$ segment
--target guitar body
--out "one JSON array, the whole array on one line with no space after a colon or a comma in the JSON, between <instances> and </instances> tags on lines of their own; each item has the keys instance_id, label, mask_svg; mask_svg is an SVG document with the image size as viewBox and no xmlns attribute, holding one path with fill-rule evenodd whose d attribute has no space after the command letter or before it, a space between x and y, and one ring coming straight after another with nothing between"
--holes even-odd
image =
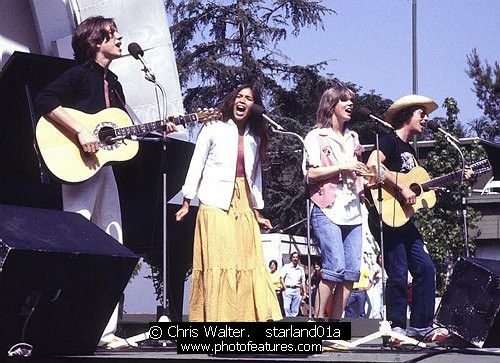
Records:
<instances>
[{"instance_id":1,"label":"guitar body","mask_svg":"<svg viewBox=\"0 0 500 363\"><path fill-rule=\"evenodd\" d=\"M392 187L384 186L382 190L382 196L381 211L377 200L378 194L378 189L371 189L371 194L377 210L381 216L384 223L391 227L399 227L405 224L414 214L418 210L424 208L432 208L436 202L436 195L434 190L423 191L422 184L429 181L430 177L424 168L420 167L415 167L408 174L398 173L397 176L398 180L409 186L417 194L416 199L416 203L412 205L401 205L398 194Z\"/></svg>"},{"instance_id":2,"label":"guitar body","mask_svg":"<svg viewBox=\"0 0 500 363\"><path fill-rule=\"evenodd\" d=\"M378 193L378 189L372 189L371 194L377 210L385 224L392 227L399 227L405 224L413 215L418 210L424 208L432 208L436 202L436 194L434 189L451 183L456 180L460 180L463 174L463 170L458 170L454 172L435 178L431 180L423 167L415 167L408 174L398 173L395 176L412 190L416 195L416 203L412 205L401 205L399 195L392 187L384 186L382 190L381 212L377 199ZM479 175L492 169L488 159L484 159L469 165L475 175Z\"/></svg>"},{"instance_id":3,"label":"guitar body","mask_svg":"<svg viewBox=\"0 0 500 363\"><path fill-rule=\"evenodd\" d=\"M105 142L105 137L109 136L114 137L116 128L132 126L132 121L126 112L118 108L109 108L94 114L88 114L74 109L64 108L70 115L81 122L100 142L100 149L95 153L84 153L76 136L69 133L65 127L45 117L39 119L36 129L36 138L40 152L46 165L53 175L64 181L72 183L83 181L93 176L105 165L110 162L130 160L137 154L139 147L138 142L128 140L114 141L109 144Z\"/></svg>"}]
</instances>

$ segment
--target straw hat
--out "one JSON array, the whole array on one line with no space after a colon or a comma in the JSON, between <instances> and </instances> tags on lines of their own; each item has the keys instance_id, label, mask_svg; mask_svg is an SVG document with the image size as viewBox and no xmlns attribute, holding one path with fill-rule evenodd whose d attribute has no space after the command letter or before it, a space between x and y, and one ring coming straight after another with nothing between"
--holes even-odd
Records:
<instances>
[{"instance_id":1,"label":"straw hat","mask_svg":"<svg viewBox=\"0 0 500 363\"><path fill-rule=\"evenodd\" d=\"M403 97L395 101L388 109L385 114L385 120L391 124L395 115L401 110L411 106L423 106L427 114L429 114L437 109L438 105L431 99L427 97L418 95L411 94Z\"/></svg>"}]
</instances>

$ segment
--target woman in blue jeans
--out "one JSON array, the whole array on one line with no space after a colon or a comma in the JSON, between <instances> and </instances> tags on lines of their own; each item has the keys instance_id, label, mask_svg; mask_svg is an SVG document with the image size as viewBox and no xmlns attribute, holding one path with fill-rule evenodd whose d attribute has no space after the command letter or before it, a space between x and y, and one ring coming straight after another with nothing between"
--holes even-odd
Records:
<instances>
[{"instance_id":1,"label":"woman in blue jeans","mask_svg":"<svg viewBox=\"0 0 500 363\"><path fill-rule=\"evenodd\" d=\"M337 320L341 317L352 289L352 283L359 280L362 248L362 217L360 199L363 189L363 179L359 176L368 172L367 167L360 161L362 149L357 134L346 127L353 110L354 93L343 85L338 84L324 92L318 106L315 127L306 136L305 141L308 158L306 179L312 204L311 222L314 234L320 248L323 264L321 281L318 287L315 309L318 313L316 319L321 320L328 319ZM328 297L333 294L332 312L329 317L325 314Z\"/></svg>"}]
</instances>

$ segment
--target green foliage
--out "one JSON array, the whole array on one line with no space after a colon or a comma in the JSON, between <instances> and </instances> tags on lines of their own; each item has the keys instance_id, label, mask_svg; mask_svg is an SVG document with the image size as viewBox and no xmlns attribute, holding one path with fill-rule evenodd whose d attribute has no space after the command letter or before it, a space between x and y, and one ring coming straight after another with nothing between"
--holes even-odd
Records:
<instances>
[{"instance_id":1,"label":"green foliage","mask_svg":"<svg viewBox=\"0 0 500 363\"><path fill-rule=\"evenodd\" d=\"M241 0L227 1L171 1L166 1L167 12L172 16L171 31L181 85L184 95L185 108L189 110L215 105L231 90L241 83L252 83L260 87L269 106L267 113L294 135L273 133L270 138L269 164L264 166L265 206L264 215L269 216L273 223L285 228L304 219L306 211L306 199L302 171L303 149L301 140L314 125L316 108L324 91L339 80L332 76L321 75L325 62L305 66L289 64L288 59L278 48L279 43L286 40L289 35L298 36L302 27L313 27L322 29L322 16L336 13L317 1L291 0L267 1L263 0L245 1ZM360 100L380 116L391 102L372 92L371 94L360 96ZM374 123L353 114L353 127L361 133L361 142L373 140ZM303 222L287 232L305 235L306 226ZM361 90L357 85L347 83L355 92Z\"/></svg>"},{"instance_id":2,"label":"green foliage","mask_svg":"<svg viewBox=\"0 0 500 363\"><path fill-rule=\"evenodd\" d=\"M500 96L499 92L500 82L500 64L496 61L492 67L486 60L484 66L477 53L476 49L473 49L471 53L467 57L469 68L466 72L471 79L473 79L474 87L478 101L477 106L483 110L484 116L472 120L468 123L470 130L480 137L490 141L500 141Z\"/></svg>"},{"instance_id":3,"label":"green foliage","mask_svg":"<svg viewBox=\"0 0 500 363\"><path fill-rule=\"evenodd\" d=\"M167 0L166 5L167 11L173 18L171 30L181 85L183 89L186 109L203 107L216 104L231 90L240 84L251 82L260 88L265 96L280 87L276 80L280 77L286 78L294 70L286 63L286 58L276 47L277 43L285 40L290 33L294 36L298 35L303 26L322 28L322 16L335 12L317 1L295 0L277 0L272 2L263 0L206 1L196 0L177 1Z\"/></svg>"},{"instance_id":4,"label":"green foliage","mask_svg":"<svg viewBox=\"0 0 500 363\"><path fill-rule=\"evenodd\" d=\"M368 144L375 144L375 136L377 133L382 134L391 132L391 130L377 122L361 117L356 111L361 107L365 107L372 111L372 114L380 118L393 102L389 99L385 99L380 94L375 94L375 90L370 90L369 93L365 93L357 96L356 107L351 120L352 129L358 133L360 138L360 142L365 145Z\"/></svg>"},{"instance_id":5,"label":"green foliage","mask_svg":"<svg viewBox=\"0 0 500 363\"><path fill-rule=\"evenodd\" d=\"M462 196L467 195L469 187L473 180L461 184L459 177L456 182L446 187L450 190L438 194L436 205L433 209L417 212L417 218L420 229L436 267L438 287L438 291L442 293L449 279L449 274L453 265L459 256L463 256L465 249L462 206ZM431 178L437 177L462 169L461 158L457 150L447 141L441 133L435 133L435 147L429 154L423 167L427 170ZM456 121L458 109L455 99L447 98L443 106L447 109L447 117L437 119L443 129L450 133L460 136ZM462 150L467 166L486 157L486 152L478 143L474 143L469 149ZM476 228L480 214L467 205L466 214L469 231ZM475 248L474 239L468 235L468 244L470 252L473 253Z\"/></svg>"},{"instance_id":6,"label":"green foliage","mask_svg":"<svg viewBox=\"0 0 500 363\"><path fill-rule=\"evenodd\" d=\"M298 36L302 27L323 28L322 17L336 13L317 0L237 0L215 1L187 0L178 1L166 0L165 5L171 20L171 31L185 106L189 110L217 105L227 93L242 83L253 83L262 89L269 115L291 133L285 135L277 133L271 135L269 164L264 166L265 209L263 214L281 229L294 225L287 233L305 235L306 200L302 167L302 145L301 140L314 125L316 109L323 91L340 80L332 75L321 75L325 62L311 65L293 65L277 46L291 36ZM439 197L435 208L417 214L421 229L437 267L440 290L444 287L451 266L464 249L460 193L447 193ZM473 78L480 105L485 111L485 119L477 122L478 136L488 136L489 141L498 136L499 102L493 91L493 73L499 85L499 66L483 68L475 51L469 58L469 75ZM361 144L373 144L377 133L390 132L375 122L360 116L357 112L361 106L369 108L374 115L381 117L392 102L371 90L366 94L355 84L344 82L358 94L350 127L359 133ZM446 142L441 134L431 134L426 131L423 138L436 140L436 146L424 166L432 176L440 176L461 167L457 151ZM438 120L444 129L458 136L464 136L465 132L455 119L459 111L455 101L450 98L445 101L448 117ZM476 144L463 152L468 163L482 159L486 154ZM474 228L480 216L468 207L467 214L469 227ZM467 187L456 184L449 189L461 192ZM159 292L162 285L155 285ZM469 240L472 250L474 241Z\"/></svg>"},{"instance_id":7,"label":"green foliage","mask_svg":"<svg viewBox=\"0 0 500 363\"><path fill-rule=\"evenodd\" d=\"M129 280L129 283L136 277L138 276L139 272L142 267L142 262L143 261L139 260L134 268L134 269L131 276Z\"/></svg>"}]
</instances>

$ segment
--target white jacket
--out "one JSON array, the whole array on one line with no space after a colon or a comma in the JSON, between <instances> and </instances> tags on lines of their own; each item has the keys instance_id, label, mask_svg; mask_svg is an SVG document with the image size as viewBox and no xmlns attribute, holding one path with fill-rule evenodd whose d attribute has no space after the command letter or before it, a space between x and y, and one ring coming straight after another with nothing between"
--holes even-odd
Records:
<instances>
[{"instance_id":1,"label":"white jacket","mask_svg":"<svg viewBox=\"0 0 500 363\"><path fill-rule=\"evenodd\" d=\"M184 198L192 200L197 194L201 203L227 210L229 209L235 183L238 142L238 127L231 119L226 122L220 121L207 123L202 128L199 134L182 191ZM262 180L261 165L258 150L261 138L250 134L247 126L244 136L244 150L245 172L246 179L249 186L252 206L256 209L262 209L264 205L262 194Z\"/></svg>"}]
</instances>

